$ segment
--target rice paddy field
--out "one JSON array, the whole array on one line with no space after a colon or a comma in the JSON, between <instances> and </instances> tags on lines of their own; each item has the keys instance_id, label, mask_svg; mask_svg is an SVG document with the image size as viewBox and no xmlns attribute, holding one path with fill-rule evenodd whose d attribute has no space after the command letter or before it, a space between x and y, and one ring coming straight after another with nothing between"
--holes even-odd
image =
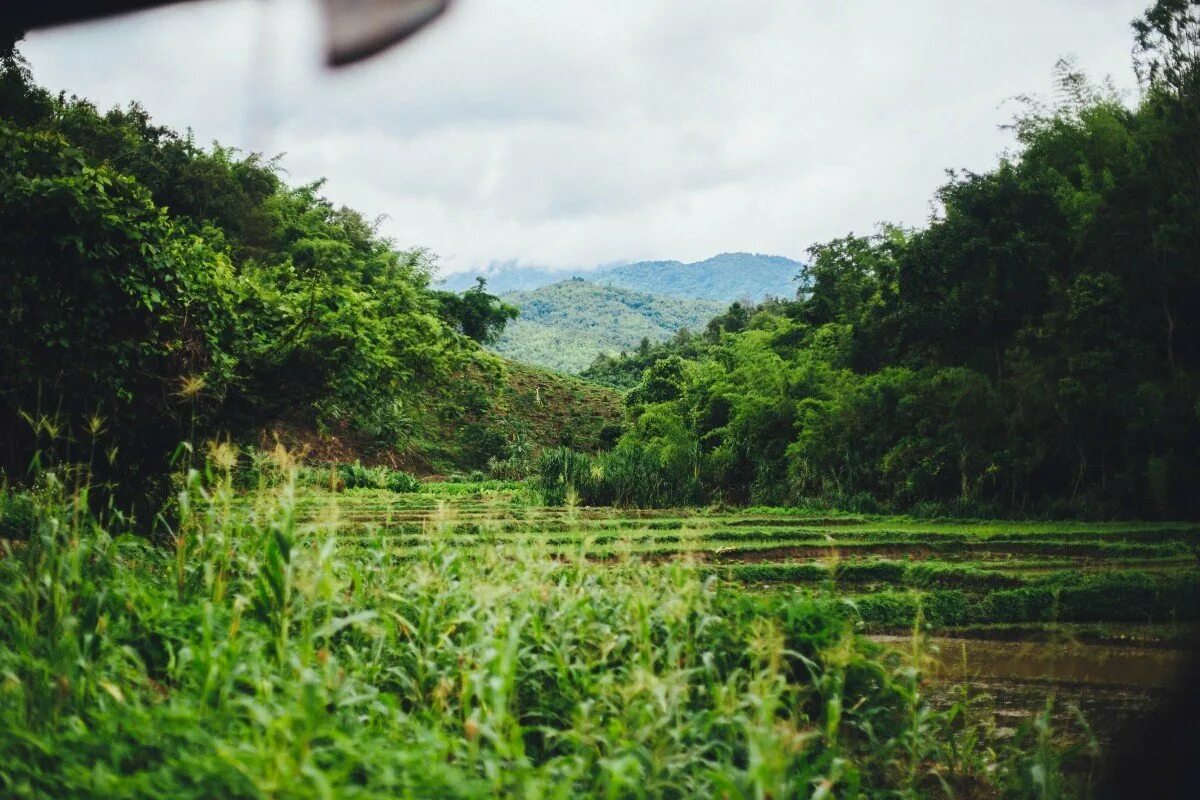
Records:
<instances>
[{"instance_id":1,"label":"rice paddy field","mask_svg":"<svg viewBox=\"0 0 1200 800\"><path fill-rule=\"evenodd\" d=\"M153 542L131 534L121 517L90 512L86 497L49 474L34 495L3 494L4 556L0 561L0 795L15 797L746 797L1083 797L1104 773L1104 753L1126 724L1172 698L1191 653L1200 608L1199 527L1187 524L928 521L766 509L645 510L545 506L520 482L428 483L413 491L326 490L289 482L236 492L230 479L187 479L166 532Z\"/></svg>"},{"instance_id":2,"label":"rice paddy field","mask_svg":"<svg viewBox=\"0 0 1200 800\"><path fill-rule=\"evenodd\" d=\"M831 589L847 600L848 613L869 630L908 629L915 621L949 632L969 625L976 636L1011 636L1014 623L1046 626L1091 623L1093 637L1103 624L1128 623L1185 626L1200 620L1197 567L1200 563L1200 524L1126 523L932 521L803 513L787 509L661 510L536 506L519 484L492 482L476 484L428 484L416 493L308 491L296 507L304 523L336 531L340 552L382 548L400 564L431 548L450 547L463 554L532 553L558 561L585 560L606 565L634 561L652 565L686 564L701 576L731 583L748 592L789 594L802 589Z\"/></svg>"},{"instance_id":3,"label":"rice paddy field","mask_svg":"<svg viewBox=\"0 0 1200 800\"><path fill-rule=\"evenodd\" d=\"M965 684L975 692L1002 736L1010 735L1051 697L1059 699L1058 718L1067 722L1082 710L1090 735L1109 740L1158 703L1169 702L1200 647L1200 525L1184 523L1100 523L961 520L937 521L802 512L782 508L656 510L538 506L519 484L431 484L412 496L360 490L350 494L310 493L301 505L306 519L338 528L343 548L376 547L384 541L397 561L414 558L422 550L448 546L464 552L529 552L560 561L586 560L600 564L688 565L701 580L716 579L738 592L778 598L818 595L837 598L856 631L869 640L900 648L910 647L914 628L923 633L921 669L943 691L930 694L944 701Z\"/></svg>"}]
</instances>

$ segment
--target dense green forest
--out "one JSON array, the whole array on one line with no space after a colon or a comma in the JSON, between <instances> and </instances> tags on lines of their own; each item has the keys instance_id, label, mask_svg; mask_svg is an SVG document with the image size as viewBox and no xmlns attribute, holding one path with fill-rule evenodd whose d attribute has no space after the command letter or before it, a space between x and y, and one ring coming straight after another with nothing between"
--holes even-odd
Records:
<instances>
[{"instance_id":1,"label":"dense green forest","mask_svg":"<svg viewBox=\"0 0 1200 800\"><path fill-rule=\"evenodd\" d=\"M690 359L697 358L704 347L719 342L722 332L739 332L744 330L752 314L779 307L786 301L771 299L757 305L735 302L707 321L702 329L681 328L669 339L656 342L644 339L637 347L614 355L602 352L580 375L585 379L617 389L628 390L638 385L647 369L663 359L672 356Z\"/></svg>"},{"instance_id":2,"label":"dense green forest","mask_svg":"<svg viewBox=\"0 0 1200 800\"><path fill-rule=\"evenodd\" d=\"M612 456L658 475L662 502L818 503L846 508L994 514L1195 515L1200 437L1197 314L1200 303L1200 167L1195 56L1179 9L1165 3L1138 24L1136 59L1144 90L1132 108L1063 62L1054 103L1030 105L1012 124L1018 148L990 172L957 174L938 192L939 215L921 231L891 227L814 246L796 284L806 288L797 298L734 306L700 326L716 309L573 280L499 300L481 284L461 294L430 288L431 255L398 250L363 215L322 199L319 185L289 186L272 160L194 141L157 125L138 106L108 112L37 88L19 54L3 61L0 298L10 321L0 337L5 470L16 476L52 432L77 452L106 453L128 474L157 474L177 444L225 431L243 435L277 419L366 438L430 466L507 460L521 427L495 413L505 368L480 343L526 360L577 371L601 354L584 375L627 390L627 432ZM572 412L595 421L581 442L612 439L611 413Z\"/></svg>"},{"instance_id":3,"label":"dense green forest","mask_svg":"<svg viewBox=\"0 0 1200 800\"><path fill-rule=\"evenodd\" d=\"M520 317L506 328L494 346L498 352L513 359L568 373L581 372L600 354L615 354L637 347L642 341L657 342L667 339L681 329L701 327L724 307L717 301L660 296L599 284L575 278L528 291L504 293L503 301L520 309Z\"/></svg>"},{"instance_id":4,"label":"dense green forest","mask_svg":"<svg viewBox=\"0 0 1200 800\"><path fill-rule=\"evenodd\" d=\"M401 251L377 233L377 223L321 197L321 184L287 185L276 161L217 145L207 148L154 122L139 105L102 112L83 99L53 95L34 85L28 65L14 51L0 62L0 308L0 468L14 478L23 475L33 455L88 459L99 472L124 475L131 486L156 482L181 441L201 441L222 432L249 439L264 425L279 423L285 430L340 434L355 454L385 454L402 465L432 469L484 467L490 458L507 459L509 444L575 423L575 443L594 441L599 427L579 426L588 410L560 407L561 422L547 427L524 416L545 411L538 403L507 402L523 390L508 380L502 362L478 346L496 338L517 311L478 286L461 294L429 289L435 259L424 251Z\"/></svg>"},{"instance_id":5,"label":"dense green forest","mask_svg":"<svg viewBox=\"0 0 1200 800\"><path fill-rule=\"evenodd\" d=\"M520 361L568 373L583 373L586 378L614 388L631 388L648 362L649 349L671 338L686 342L693 331L705 331L711 335L726 309L720 301L734 301L734 315L748 302L769 303L780 297L793 298L806 278L801 264L782 257L727 252L699 263L640 262L500 295L504 301L520 308L520 318L505 328L494 347L499 353ZM515 268L495 274L502 285L539 281L542 270ZM611 376L607 371L609 363L622 365Z\"/></svg>"},{"instance_id":6,"label":"dense green forest","mask_svg":"<svg viewBox=\"0 0 1200 800\"><path fill-rule=\"evenodd\" d=\"M617 359L602 358L583 373L619 387L640 379L627 398L632 427L606 465L612 473L630 469L657 476L655 502L699 502L718 498L763 504L814 502L851 510L914 509L960 514L1198 515L1200 472L1200 78L1194 46L1196 31L1160 10L1137 25L1136 62L1145 90L1132 109L1065 62L1059 64L1056 102L1030 105L1012 124L1018 147L991 172L954 174L937 195L941 211L927 229L909 230L885 226L873 234L848 236L812 247L805 277L811 290L795 301L732 309L702 336L685 337Z\"/></svg>"}]
</instances>

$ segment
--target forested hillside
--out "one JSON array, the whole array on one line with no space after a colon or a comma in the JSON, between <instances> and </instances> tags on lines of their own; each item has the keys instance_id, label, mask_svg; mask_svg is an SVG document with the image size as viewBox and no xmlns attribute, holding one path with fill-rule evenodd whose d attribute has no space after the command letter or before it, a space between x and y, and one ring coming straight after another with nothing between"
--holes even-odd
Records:
<instances>
[{"instance_id":1,"label":"forested hillside","mask_svg":"<svg viewBox=\"0 0 1200 800\"><path fill-rule=\"evenodd\" d=\"M604 359L587 371L616 385L642 370L641 382L628 397L633 428L601 471L615 475L618 461L643 474L630 485L657 486L661 503L693 502L716 498L755 503L820 503L853 510L917 509L957 514L1197 515L1200 511L1200 235L1200 75L1191 43L1196 33L1163 4L1137 26L1137 64L1148 86L1137 107L1131 109L1063 62L1058 73L1060 104L1051 108L1031 105L1014 125L1018 149L988 173L957 173L937 194L941 212L922 231L889 227L816 245L810 251L811 294L718 324L718 331L619 359Z\"/></svg>"},{"instance_id":2,"label":"forested hillside","mask_svg":"<svg viewBox=\"0 0 1200 800\"><path fill-rule=\"evenodd\" d=\"M669 338L682 328L701 327L724 306L719 302L657 296L593 283L577 278L528 291L503 294L503 301L521 309L520 317L509 325L494 346L497 351L516 360L574 374L584 369L601 353L615 354L635 348L644 340L655 342Z\"/></svg>"},{"instance_id":3,"label":"forested hillside","mask_svg":"<svg viewBox=\"0 0 1200 800\"><path fill-rule=\"evenodd\" d=\"M576 277L592 282L652 294L729 302L743 300L760 301L768 297L793 298L801 286L800 277L805 269L803 264L781 256L741 253L724 253L702 261L687 264L677 261L646 261L588 271L563 271L507 264L451 275L444 279L444 286L454 290L463 290L473 285L477 275L486 278L491 291L498 293L534 289Z\"/></svg>"},{"instance_id":4,"label":"forested hillside","mask_svg":"<svg viewBox=\"0 0 1200 800\"><path fill-rule=\"evenodd\" d=\"M334 436L355 444L348 454L384 457L432 469L483 466L519 434L520 420L491 413L506 391L505 366L478 344L493 339L516 312L479 288L461 295L429 289L431 260L423 250L400 251L363 215L322 198L320 184L288 185L277 162L217 145L208 148L154 122L139 105L102 112L84 100L53 96L35 85L27 66L15 52L0 60L0 311L0 467L11 476L23 475L32 457L92 455L95 471L126 476L130 487L158 482L179 443L223 434L250 438L266 427ZM577 443L596 438L593 431L577 431Z\"/></svg>"}]
</instances>

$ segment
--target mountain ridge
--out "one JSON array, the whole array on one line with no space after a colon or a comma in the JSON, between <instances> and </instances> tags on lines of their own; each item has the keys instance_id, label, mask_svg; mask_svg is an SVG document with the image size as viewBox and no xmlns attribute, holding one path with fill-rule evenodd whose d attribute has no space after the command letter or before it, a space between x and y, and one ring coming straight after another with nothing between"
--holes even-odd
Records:
<instances>
[{"instance_id":1,"label":"mountain ridge","mask_svg":"<svg viewBox=\"0 0 1200 800\"><path fill-rule=\"evenodd\" d=\"M802 263L782 256L743 252L726 252L700 261L687 263L675 260L657 260L599 267L593 270L556 270L545 267L524 267L512 262L492 265L484 269L449 275L443 279L445 288L458 291L474 286L477 274L487 279L489 290L498 295L513 291L528 291L575 278L602 285L610 285L638 292L676 297L727 302L742 300L758 302L768 297L793 297L799 287L796 277L805 268Z\"/></svg>"}]
</instances>

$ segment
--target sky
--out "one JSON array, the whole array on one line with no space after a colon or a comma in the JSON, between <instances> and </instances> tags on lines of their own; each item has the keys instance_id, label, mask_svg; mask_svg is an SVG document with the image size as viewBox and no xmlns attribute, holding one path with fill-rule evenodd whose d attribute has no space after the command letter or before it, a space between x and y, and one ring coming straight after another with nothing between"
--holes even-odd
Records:
<instances>
[{"instance_id":1,"label":"sky","mask_svg":"<svg viewBox=\"0 0 1200 800\"><path fill-rule=\"evenodd\" d=\"M41 85L89 98L103 108L138 100L160 121L207 140L277 155L294 183L326 178L325 194L374 218L400 247L428 247L448 273L504 262L568 269L650 259L700 260L727 250L769 253L802 259L807 246L852 232L869 233L882 221L918 227L930 218L934 193L949 169L987 170L1013 142L1002 127L1020 108L1011 98L1024 94L1052 95L1052 67L1062 55L1135 97L1129 23L1150 0L653 0L459 0L442 20L407 43L362 64L333 72L322 66L321 21L314 0L206 0L99 22L34 32L21 46Z\"/></svg>"}]
</instances>

